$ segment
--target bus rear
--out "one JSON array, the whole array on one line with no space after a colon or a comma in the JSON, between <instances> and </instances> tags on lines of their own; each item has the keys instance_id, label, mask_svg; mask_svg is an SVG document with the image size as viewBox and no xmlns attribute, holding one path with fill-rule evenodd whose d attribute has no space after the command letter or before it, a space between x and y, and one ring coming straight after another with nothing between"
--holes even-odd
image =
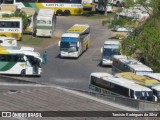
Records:
<instances>
[{"instance_id":1,"label":"bus rear","mask_svg":"<svg viewBox=\"0 0 160 120\"><path fill-rule=\"evenodd\" d=\"M12 37L18 40L22 40L22 33L23 25L22 27L23 21L22 23L22 18L16 17L11 17L7 18L0 18L0 36L11 37Z\"/></svg>"},{"instance_id":2,"label":"bus rear","mask_svg":"<svg viewBox=\"0 0 160 120\"><path fill-rule=\"evenodd\" d=\"M36 32L36 36L40 36L51 37L54 29L56 19L55 21L55 15L53 10L45 9L40 9L40 11L38 13L37 17Z\"/></svg>"}]
</instances>

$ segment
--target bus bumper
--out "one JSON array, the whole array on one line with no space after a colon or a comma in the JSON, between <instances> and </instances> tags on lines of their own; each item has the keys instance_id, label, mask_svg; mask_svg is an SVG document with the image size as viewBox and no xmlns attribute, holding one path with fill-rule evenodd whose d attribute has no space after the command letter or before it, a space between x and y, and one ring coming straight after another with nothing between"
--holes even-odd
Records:
<instances>
[{"instance_id":1,"label":"bus bumper","mask_svg":"<svg viewBox=\"0 0 160 120\"><path fill-rule=\"evenodd\" d=\"M79 56L78 53L79 52L74 52L70 53L66 52L60 52L60 56L63 57L70 57L77 58Z\"/></svg>"},{"instance_id":2,"label":"bus bumper","mask_svg":"<svg viewBox=\"0 0 160 120\"><path fill-rule=\"evenodd\" d=\"M108 65L112 65L112 61L111 60L103 59L102 60L102 65L104 66Z\"/></svg>"}]
</instances>

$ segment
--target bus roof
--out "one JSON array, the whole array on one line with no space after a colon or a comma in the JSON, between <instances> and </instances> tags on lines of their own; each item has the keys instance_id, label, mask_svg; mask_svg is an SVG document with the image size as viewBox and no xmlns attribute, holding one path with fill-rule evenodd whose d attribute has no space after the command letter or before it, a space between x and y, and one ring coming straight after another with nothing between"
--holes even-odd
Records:
<instances>
[{"instance_id":1,"label":"bus roof","mask_svg":"<svg viewBox=\"0 0 160 120\"><path fill-rule=\"evenodd\" d=\"M28 15L34 15L36 12L34 8L28 7L23 7L23 9L22 7L20 11L23 12L24 12Z\"/></svg>"},{"instance_id":2,"label":"bus roof","mask_svg":"<svg viewBox=\"0 0 160 120\"><path fill-rule=\"evenodd\" d=\"M147 66L143 64L137 60L136 60L132 58L127 58L126 56L122 55L115 55L112 57L127 65L136 71L143 71L141 72L146 71L153 72L153 70Z\"/></svg>"},{"instance_id":3,"label":"bus roof","mask_svg":"<svg viewBox=\"0 0 160 120\"><path fill-rule=\"evenodd\" d=\"M148 77L159 80L160 82L160 73L150 73L146 75Z\"/></svg>"},{"instance_id":4,"label":"bus roof","mask_svg":"<svg viewBox=\"0 0 160 120\"><path fill-rule=\"evenodd\" d=\"M20 17L4 17L0 18L0 20L7 21L12 21L17 20L15 21L19 20L17 21L22 21L22 18Z\"/></svg>"},{"instance_id":5,"label":"bus roof","mask_svg":"<svg viewBox=\"0 0 160 120\"><path fill-rule=\"evenodd\" d=\"M15 12L17 10L17 6L12 4L1 4L0 9L1 7L0 13L2 11Z\"/></svg>"},{"instance_id":6,"label":"bus roof","mask_svg":"<svg viewBox=\"0 0 160 120\"><path fill-rule=\"evenodd\" d=\"M66 33L62 34L62 37L73 37L78 38L79 36L79 34L75 33Z\"/></svg>"},{"instance_id":7,"label":"bus roof","mask_svg":"<svg viewBox=\"0 0 160 120\"><path fill-rule=\"evenodd\" d=\"M40 9L38 13L38 16L37 17L41 16L42 17L52 17L54 14L55 13L54 10L50 9Z\"/></svg>"},{"instance_id":8,"label":"bus roof","mask_svg":"<svg viewBox=\"0 0 160 120\"><path fill-rule=\"evenodd\" d=\"M33 51L25 49L23 49L16 47L4 47L0 46L0 54L20 54L31 55L36 57L40 57L40 53Z\"/></svg>"},{"instance_id":9,"label":"bus roof","mask_svg":"<svg viewBox=\"0 0 160 120\"><path fill-rule=\"evenodd\" d=\"M131 80L132 80L137 83L143 85L148 86L152 86L159 83L157 80L146 77L145 76L137 75L131 72L124 72L120 73L117 73L116 76L125 78Z\"/></svg>"},{"instance_id":10,"label":"bus roof","mask_svg":"<svg viewBox=\"0 0 160 120\"><path fill-rule=\"evenodd\" d=\"M152 89L154 89L158 91L160 91L160 84L158 84L152 87Z\"/></svg>"},{"instance_id":11,"label":"bus roof","mask_svg":"<svg viewBox=\"0 0 160 120\"><path fill-rule=\"evenodd\" d=\"M108 45L112 44L113 46L113 44L118 45L120 45L120 42L117 40L108 40L104 42L104 45Z\"/></svg>"},{"instance_id":12,"label":"bus roof","mask_svg":"<svg viewBox=\"0 0 160 120\"><path fill-rule=\"evenodd\" d=\"M123 78L111 75L112 76L107 76L103 77L102 76L103 80L116 84L124 87L127 88L131 89L135 91L153 91L151 89L141 85L137 84L134 82L130 80ZM93 75L92 73L91 75Z\"/></svg>"},{"instance_id":13,"label":"bus roof","mask_svg":"<svg viewBox=\"0 0 160 120\"><path fill-rule=\"evenodd\" d=\"M111 74L103 72L95 72L90 74L92 75L90 76L96 76L94 77L100 78L108 76L113 76Z\"/></svg>"},{"instance_id":14,"label":"bus roof","mask_svg":"<svg viewBox=\"0 0 160 120\"><path fill-rule=\"evenodd\" d=\"M89 28L89 25L87 24L75 24L75 25L68 29L67 32L70 33L77 33L81 34L82 33L88 28Z\"/></svg>"}]
</instances>

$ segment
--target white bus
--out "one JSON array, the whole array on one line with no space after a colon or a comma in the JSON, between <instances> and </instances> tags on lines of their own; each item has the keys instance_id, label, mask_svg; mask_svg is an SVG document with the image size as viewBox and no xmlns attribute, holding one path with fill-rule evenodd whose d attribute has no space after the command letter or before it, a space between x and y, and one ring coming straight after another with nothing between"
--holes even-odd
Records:
<instances>
[{"instance_id":1,"label":"white bus","mask_svg":"<svg viewBox=\"0 0 160 120\"><path fill-rule=\"evenodd\" d=\"M40 36L51 37L55 28L56 20L56 18L54 10L48 9L40 9L37 16L36 27L36 36Z\"/></svg>"},{"instance_id":2,"label":"white bus","mask_svg":"<svg viewBox=\"0 0 160 120\"><path fill-rule=\"evenodd\" d=\"M79 15L83 14L83 9L82 0L3 0L3 3L1 4L12 4L17 5L17 8L20 9L24 7L30 7L35 9L37 13L40 9L50 9L54 10L57 15Z\"/></svg>"},{"instance_id":3,"label":"white bus","mask_svg":"<svg viewBox=\"0 0 160 120\"><path fill-rule=\"evenodd\" d=\"M93 0L82 0L82 4L84 9L91 9L93 4Z\"/></svg>"},{"instance_id":4,"label":"white bus","mask_svg":"<svg viewBox=\"0 0 160 120\"><path fill-rule=\"evenodd\" d=\"M145 76L158 80L160 83L160 73L150 73Z\"/></svg>"},{"instance_id":5,"label":"white bus","mask_svg":"<svg viewBox=\"0 0 160 120\"><path fill-rule=\"evenodd\" d=\"M0 18L0 36L11 37L16 38L18 40L22 40L22 36L23 24L22 18L18 17L8 17L10 18L6 17L8 18Z\"/></svg>"},{"instance_id":6,"label":"white bus","mask_svg":"<svg viewBox=\"0 0 160 120\"><path fill-rule=\"evenodd\" d=\"M106 65L112 65L112 59L114 55L119 55L120 53L120 47L121 45L119 41L117 40L107 40L106 42L105 40L103 47L101 48L102 58L101 63L103 66Z\"/></svg>"},{"instance_id":7,"label":"white bus","mask_svg":"<svg viewBox=\"0 0 160 120\"><path fill-rule=\"evenodd\" d=\"M127 56L121 55L114 55L113 57L112 70L112 74L115 75L116 73L125 72L132 72L138 75L146 75L153 72L153 70L147 66L136 60L132 58L127 58Z\"/></svg>"},{"instance_id":8,"label":"white bus","mask_svg":"<svg viewBox=\"0 0 160 120\"><path fill-rule=\"evenodd\" d=\"M23 77L27 75L36 76L40 76L42 71L41 68L42 58L41 58L39 53L30 50L26 50L14 48L8 48L0 46L0 74L6 74L17 75L21 75Z\"/></svg>"},{"instance_id":9,"label":"white bus","mask_svg":"<svg viewBox=\"0 0 160 120\"><path fill-rule=\"evenodd\" d=\"M135 99L143 100L152 101L153 96L152 91L151 89L140 85L127 79L121 78L114 76L111 75L107 73L103 73L95 72L96 73L91 73L90 78L90 82L89 89L90 89L96 92L103 94L109 94L123 96Z\"/></svg>"},{"instance_id":10,"label":"white bus","mask_svg":"<svg viewBox=\"0 0 160 120\"><path fill-rule=\"evenodd\" d=\"M17 40L15 38L9 37L0 37L0 46L17 46Z\"/></svg>"},{"instance_id":11,"label":"white bus","mask_svg":"<svg viewBox=\"0 0 160 120\"><path fill-rule=\"evenodd\" d=\"M34 33L35 30L36 20L37 13L36 12L33 8L27 7L23 7L25 8L21 8L20 12L24 12L29 18L28 17L29 24L25 30L24 29L23 33Z\"/></svg>"},{"instance_id":12,"label":"white bus","mask_svg":"<svg viewBox=\"0 0 160 120\"><path fill-rule=\"evenodd\" d=\"M60 51L60 56L63 57L72 57L77 58L85 51L89 48L90 44L90 26L87 24L76 24L70 28L63 34L62 35L60 43L59 41Z\"/></svg>"}]
</instances>

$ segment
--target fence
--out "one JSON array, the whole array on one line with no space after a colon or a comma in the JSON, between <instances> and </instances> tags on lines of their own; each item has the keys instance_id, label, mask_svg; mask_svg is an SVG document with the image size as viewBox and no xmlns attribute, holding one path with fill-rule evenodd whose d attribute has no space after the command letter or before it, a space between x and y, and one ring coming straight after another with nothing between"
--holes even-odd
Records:
<instances>
[{"instance_id":1,"label":"fence","mask_svg":"<svg viewBox=\"0 0 160 120\"><path fill-rule=\"evenodd\" d=\"M117 96L106 94L101 94L85 90L81 90L69 88L66 89L69 89L74 90L88 95L104 100L115 103L121 105L135 109L141 111L159 111L160 109L160 103L158 103L147 101L137 100L121 96Z\"/></svg>"}]
</instances>

